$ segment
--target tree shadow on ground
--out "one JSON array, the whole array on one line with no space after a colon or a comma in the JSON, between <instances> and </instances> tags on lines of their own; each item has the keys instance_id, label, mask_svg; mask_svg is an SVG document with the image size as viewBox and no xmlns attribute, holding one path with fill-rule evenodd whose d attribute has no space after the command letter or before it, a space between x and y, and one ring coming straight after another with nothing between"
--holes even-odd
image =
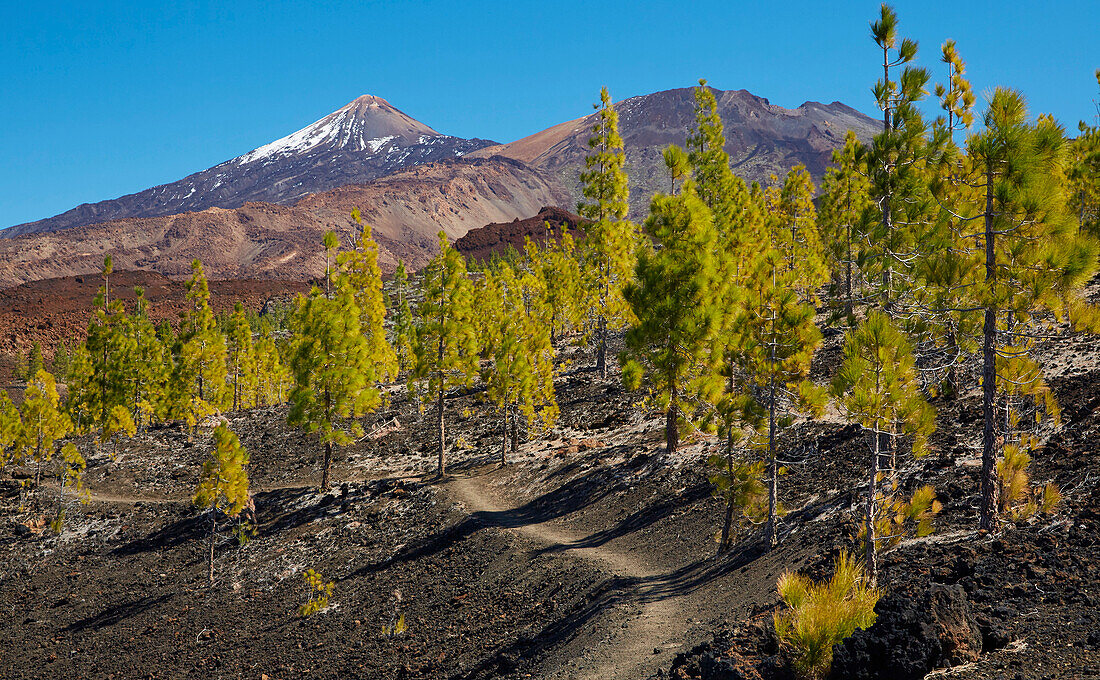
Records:
<instances>
[{"instance_id":1,"label":"tree shadow on ground","mask_svg":"<svg viewBox=\"0 0 1100 680\"><path fill-rule=\"evenodd\" d=\"M146 611L168 600L173 596L169 592L157 597L147 596L120 604L111 606L97 614L77 621L61 629L66 632L80 632L88 629L97 630L106 626L112 625Z\"/></svg>"}]
</instances>

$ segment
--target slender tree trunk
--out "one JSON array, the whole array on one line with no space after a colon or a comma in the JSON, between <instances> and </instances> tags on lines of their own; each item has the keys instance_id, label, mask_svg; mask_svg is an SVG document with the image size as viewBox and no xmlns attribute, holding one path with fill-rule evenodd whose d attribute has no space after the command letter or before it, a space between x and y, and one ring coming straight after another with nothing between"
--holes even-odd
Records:
<instances>
[{"instance_id":1,"label":"slender tree trunk","mask_svg":"<svg viewBox=\"0 0 1100 680\"><path fill-rule=\"evenodd\" d=\"M875 525L877 485L877 476L879 472L880 443L882 435L876 426L871 434L872 442L872 455L867 489L868 495L865 510L865 571L871 586L875 587L877 580L876 530Z\"/></svg>"},{"instance_id":2,"label":"slender tree trunk","mask_svg":"<svg viewBox=\"0 0 1100 680\"><path fill-rule=\"evenodd\" d=\"M770 472L769 495L769 506L767 528L767 538L769 546L774 548L778 543L778 495L777 491L778 481L778 467L775 438L776 420L776 389L774 371L774 343L772 353L773 370L770 380L769 429L768 444L768 451Z\"/></svg>"},{"instance_id":3,"label":"slender tree trunk","mask_svg":"<svg viewBox=\"0 0 1100 680\"><path fill-rule=\"evenodd\" d=\"M518 451L518 418L517 409L514 404L510 409L510 414L511 422L510 426L511 430L511 451L514 453Z\"/></svg>"},{"instance_id":4,"label":"slender tree trunk","mask_svg":"<svg viewBox=\"0 0 1100 680\"><path fill-rule=\"evenodd\" d=\"M212 586L214 582L214 561L215 551L216 529L216 509L211 507L211 529L209 547L209 557L208 568L209 582Z\"/></svg>"},{"instance_id":5,"label":"slender tree trunk","mask_svg":"<svg viewBox=\"0 0 1100 680\"><path fill-rule=\"evenodd\" d=\"M331 440L326 440L325 445L322 480L321 486L322 493L328 491L333 448ZM325 411L331 421L332 417L331 408L331 395L327 386L325 389Z\"/></svg>"},{"instance_id":6,"label":"slender tree trunk","mask_svg":"<svg viewBox=\"0 0 1100 680\"><path fill-rule=\"evenodd\" d=\"M852 260L851 235L850 206L849 208L849 218L847 226L847 252L845 266L846 264L846 292L845 315L850 318L854 314L852 280ZM849 205L850 203L850 195L849 197Z\"/></svg>"},{"instance_id":7,"label":"slender tree trunk","mask_svg":"<svg viewBox=\"0 0 1100 680\"><path fill-rule=\"evenodd\" d=\"M730 547L733 517L735 509L732 494L727 494L726 511L719 547L719 554L726 552ZM726 454L727 462L727 473L732 485L733 477L734 464L733 455L733 431L731 426L727 432Z\"/></svg>"},{"instance_id":8,"label":"slender tree trunk","mask_svg":"<svg viewBox=\"0 0 1100 680\"><path fill-rule=\"evenodd\" d=\"M983 450L981 476L981 501L980 528L989 531L993 530L996 522L996 497L995 476L996 448L995 435L996 417L995 406L996 384L996 368L995 364L997 335L996 324L996 308L990 304L985 310L983 332ZM986 280L990 285L996 278L996 261L993 222L993 191L991 179L991 168L987 167L986 178L985 243L986 265Z\"/></svg>"},{"instance_id":9,"label":"slender tree trunk","mask_svg":"<svg viewBox=\"0 0 1100 680\"><path fill-rule=\"evenodd\" d=\"M445 433L443 430L443 372L439 371L439 395L436 399L436 430L439 437L439 462L436 472L440 477L447 473L447 440L443 439ZM440 337L439 346L439 361L441 366L443 363L443 341Z\"/></svg>"},{"instance_id":10,"label":"slender tree trunk","mask_svg":"<svg viewBox=\"0 0 1100 680\"><path fill-rule=\"evenodd\" d=\"M600 378L605 379L607 375L606 362L607 340L607 324L605 316L601 312L598 322L598 342L596 368Z\"/></svg>"},{"instance_id":11,"label":"slender tree trunk","mask_svg":"<svg viewBox=\"0 0 1100 680\"><path fill-rule=\"evenodd\" d=\"M502 466L507 464L507 456L509 429L509 413L508 408L506 405L503 412L502 425L502 435L500 455L500 463Z\"/></svg>"},{"instance_id":12,"label":"slender tree trunk","mask_svg":"<svg viewBox=\"0 0 1100 680\"><path fill-rule=\"evenodd\" d=\"M678 449L678 397L677 388L674 383L671 389L670 400L666 416L666 452L673 453Z\"/></svg>"}]
</instances>

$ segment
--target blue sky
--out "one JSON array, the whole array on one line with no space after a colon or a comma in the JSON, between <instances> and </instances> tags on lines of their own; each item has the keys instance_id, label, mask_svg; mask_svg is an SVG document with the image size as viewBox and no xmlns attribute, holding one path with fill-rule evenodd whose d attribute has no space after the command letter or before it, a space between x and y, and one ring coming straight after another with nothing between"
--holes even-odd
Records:
<instances>
[{"instance_id":1,"label":"blue sky","mask_svg":"<svg viewBox=\"0 0 1100 680\"><path fill-rule=\"evenodd\" d=\"M693 84L701 76L720 89L745 89L789 108L808 100L841 101L874 116L870 87L881 72L867 26L879 11L877 2L582 2L457 2L223 1L215 2L0 2L0 84L0 227L53 215L81 203L106 199L175 180L238 155L309 124L361 94L375 94L445 134L509 141L589 112L601 85L608 85L615 99ZM938 47L946 37L956 39L977 92L984 95L1000 84L1020 88L1036 112L1051 112L1072 131L1080 118L1093 120L1098 92L1092 72L1100 66L1100 1L1072 2L898 2L902 34L921 41L920 62L943 80Z\"/></svg>"}]
</instances>

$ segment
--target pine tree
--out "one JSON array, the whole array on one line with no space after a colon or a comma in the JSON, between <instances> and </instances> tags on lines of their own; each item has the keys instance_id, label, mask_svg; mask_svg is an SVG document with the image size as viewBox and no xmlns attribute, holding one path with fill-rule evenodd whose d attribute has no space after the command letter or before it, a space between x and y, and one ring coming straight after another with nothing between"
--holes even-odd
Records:
<instances>
[{"instance_id":1,"label":"pine tree","mask_svg":"<svg viewBox=\"0 0 1100 680\"><path fill-rule=\"evenodd\" d=\"M1096 118L1097 124L1090 126L1084 121L1079 122L1078 129L1080 134L1070 145L1070 158L1068 172L1069 208L1077 217L1081 229L1087 232L1094 237L1100 237L1100 107ZM1100 68L1095 73L1097 84L1100 85Z\"/></svg>"},{"instance_id":2,"label":"pine tree","mask_svg":"<svg viewBox=\"0 0 1100 680\"><path fill-rule=\"evenodd\" d=\"M58 472L59 484L58 510L55 518L51 523L51 528L56 534L60 534L63 528L65 512L65 499L68 491L75 493L82 504L87 503L91 495L84 486L83 477L87 466L85 459L74 443L68 442L61 450L62 464Z\"/></svg>"},{"instance_id":3,"label":"pine tree","mask_svg":"<svg viewBox=\"0 0 1100 680\"><path fill-rule=\"evenodd\" d=\"M844 148L833 151L833 165L827 169L822 184L818 219L819 229L835 280L839 279L838 292L833 296L843 300L843 313L852 323L857 295L855 289L859 283L860 263L863 259L865 250L865 216L873 204L869 196L869 184L859 161L863 147L853 131L847 131Z\"/></svg>"},{"instance_id":4,"label":"pine tree","mask_svg":"<svg viewBox=\"0 0 1100 680\"><path fill-rule=\"evenodd\" d=\"M249 481L246 467L249 462L249 456L237 437L223 421L213 431L214 448L203 465L198 486L193 498L194 506L209 512L211 527L209 550L209 582L214 583L214 560L217 520L219 512L230 518L236 518L249 503Z\"/></svg>"},{"instance_id":5,"label":"pine tree","mask_svg":"<svg viewBox=\"0 0 1100 680\"><path fill-rule=\"evenodd\" d=\"M908 263L913 262L920 240L920 228L932 204L927 191L927 183L922 173L922 161L929 154L926 125L916 105L926 94L925 87L930 77L925 69L910 65L917 55L918 43L907 38L899 40L896 12L884 2L879 20L871 23L871 35L882 54L883 78L876 83L873 90L879 109L883 112L883 131L875 137L865 158L871 183L871 197L878 205L881 218L878 225L870 230L867 279L871 281L876 273L880 278L880 293L884 309L892 310L904 292L908 279L905 273ZM900 75L891 75L898 67L903 67ZM902 276L894 276L900 269Z\"/></svg>"},{"instance_id":6,"label":"pine tree","mask_svg":"<svg viewBox=\"0 0 1100 680\"><path fill-rule=\"evenodd\" d=\"M481 350L489 359L483 372L487 395L502 416L503 433L500 464L507 463L508 437L511 432L511 451L518 450L517 421L522 414L529 428L538 425L544 428L552 426L558 414L553 382L555 353L551 344L548 325L537 314L533 314L524 300L524 289L520 279L509 264L502 264L497 272L488 272L478 289L477 306L482 321Z\"/></svg>"},{"instance_id":7,"label":"pine tree","mask_svg":"<svg viewBox=\"0 0 1100 680\"><path fill-rule=\"evenodd\" d=\"M215 317L211 309L209 287L200 261L196 259L192 264L192 276L187 283L187 300L190 306L183 314L173 377L173 413L183 418L192 431L200 419L226 408L231 404L232 395L226 382L227 366L226 340L219 331Z\"/></svg>"},{"instance_id":8,"label":"pine tree","mask_svg":"<svg viewBox=\"0 0 1100 680\"><path fill-rule=\"evenodd\" d=\"M849 419L859 424L869 436L871 455L864 519L865 569L873 587L877 581L877 544L881 539L877 531L883 497L879 485L884 472L895 473L896 463L883 464L882 457L897 450L892 440L905 433L914 437L913 449L914 455L922 455L927 447L927 438L934 428L934 412L923 399L910 345L903 333L882 313L873 310L862 324L847 334L844 349L844 360L832 383L832 392Z\"/></svg>"},{"instance_id":9,"label":"pine tree","mask_svg":"<svg viewBox=\"0 0 1100 680\"><path fill-rule=\"evenodd\" d=\"M772 188L765 192L766 228L772 243L785 260L782 269L792 275L788 282L804 302L816 301L818 289L827 281L828 271L813 201L815 190L812 180L804 165L797 165L790 170L781 186Z\"/></svg>"},{"instance_id":10,"label":"pine tree","mask_svg":"<svg viewBox=\"0 0 1100 680\"><path fill-rule=\"evenodd\" d=\"M585 161L586 170L580 174L584 197L589 200L578 205L578 213L592 221L587 226L585 244L589 275L593 277L590 286L598 295L595 306L598 328L596 368L601 378L607 377L607 351L609 330L629 323L628 310L622 295L622 286L631 276L638 239L636 228L626 218L628 211L628 189L623 142L618 130L618 115L606 87L601 90L601 103L595 106L598 112L588 145L591 150Z\"/></svg>"},{"instance_id":11,"label":"pine tree","mask_svg":"<svg viewBox=\"0 0 1100 680\"><path fill-rule=\"evenodd\" d=\"M167 390L172 374L172 359L170 350L161 339L148 314L148 304L142 287L135 287L136 303L128 330L131 337L129 344L134 350L131 362L129 379L131 396L129 407L139 428L155 420L162 420L167 417L169 403Z\"/></svg>"},{"instance_id":12,"label":"pine tree","mask_svg":"<svg viewBox=\"0 0 1100 680\"><path fill-rule=\"evenodd\" d=\"M379 381L387 381L397 377L398 371L398 359L386 336L385 323L386 311L381 270L378 264L378 246L373 239L370 225L362 221L358 208L352 210L352 218L363 228L353 250L341 252L336 256L342 282L351 287L361 315L360 327L366 341L370 360L375 364Z\"/></svg>"},{"instance_id":13,"label":"pine tree","mask_svg":"<svg viewBox=\"0 0 1100 680\"><path fill-rule=\"evenodd\" d=\"M254 348L257 380L253 403L255 407L284 403L286 394L290 391L293 381L293 377L285 364L272 334L271 327L264 318L261 323L261 331Z\"/></svg>"},{"instance_id":14,"label":"pine tree","mask_svg":"<svg viewBox=\"0 0 1100 680\"><path fill-rule=\"evenodd\" d=\"M0 471L4 468L10 460L21 453L17 446L20 440L22 431L22 419L19 411L10 398L6 390L0 388Z\"/></svg>"},{"instance_id":15,"label":"pine tree","mask_svg":"<svg viewBox=\"0 0 1100 680\"><path fill-rule=\"evenodd\" d=\"M735 288L740 308L736 317L727 321L723 340L730 383L738 380L741 384L728 388L721 404L725 419L729 420L728 446L732 448L732 424L737 419L752 430L752 443L765 449L768 463L768 517L765 532L767 541L772 547L778 543L778 479L781 473L777 448L778 431L793 423L793 411L816 412L824 405L825 394L806 379L813 355L822 337L815 324L814 292L827 277L824 255L816 229L817 223L804 197L812 190L804 171L796 168L789 174L782 189L771 189L765 196L764 245Z\"/></svg>"},{"instance_id":16,"label":"pine tree","mask_svg":"<svg viewBox=\"0 0 1100 680\"><path fill-rule=\"evenodd\" d=\"M547 312L551 343L555 343L561 338L583 329L584 321L593 300L585 285L584 277L574 238L567 228L563 226L560 235L552 234L542 248L528 237L525 243L526 265L537 279L543 303Z\"/></svg>"},{"instance_id":17,"label":"pine tree","mask_svg":"<svg viewBox=\"0 0 1100 680\"><path fill-rule=\"evenodd\" d=\"M417 309L417 324L414 348L416 361L413 378L424 383L427 400L436 400L437 413L436 428L439 440L437 473L441 478L446 472L446 447L444 417L445 395L450 388L469 385L478 367L477 326L474 319L472 286L466 272L465 262L460 253L451 247L444 232L439 232L440 252L425 268L422 283L423 298Z\"/></svg>"},{"instance_id":18,"label":"pine tree","mask_svg":"<svg viewBox=\"0 0 1100 680\"><path fill-rule=\"evenodd\" d=\"M996 89L984 118L985 130L968 138L967 149L972 173L968 183L984 190L971 215L982 221L983 229L979 237L984 251L985 279L975 291L976 304L984 310L982 336L983 438L981 528L991 530L996 523L997 395L1006 375L1037 375L1037 367L1027 356L1032 344L1032 329L1037 313L1047 309L1059 316L1082 309L1077 291L1096 269L1097 243L1078 231L1076 220L1067 212L1063 187L1065 143L1063 129L1045 116L1029 125L1024 97L1013 90ZM1029 384L1041 390L1041 378Z\"/></svg>"},{"instance_id":19,"label":"pine tree","mask_svg":"<svg viewBox=\"0 0 1100 680\"><path fill-rule=\"evenodd\" d=\"M697 195L711 211L720 248L727 255L723 278L730 280L736 278L738 272L746 268L762 237L759 221L753 218L749 193L743 180L733 174L725 147L724 127L717 109L717 102L706 81L701 79L694 91L695 103L695 124L687 140L688 157Z\"/></svg>"},{"instance_id":20,"label":"pine tree","mask_svg":"<svg viewBox=\"0 0 1100 680\"><path fill-rule=\"evenodd\" d=\"M627 350L623 369L624 381L632 388L640 387L644 376L653 398L666 412L666 452L676 452L679 441L679 424L681 420L689 422L700 401L712 403L716 390L708 361L711 341L720 318L715 295L718 282L718 269L715 254L717 240L711 212L695 194L693 184L689 181L678 196L654 195L644 229L658 247L654 252L642 251L638 260L634 282L627 284L624 295L638 321L626 334Z\"/></svg>"},{"instance_id":21,"label":"pine tree","mask_svg":"<svg viewBox=\"0 0 1100 680\"><path fill-rule=\"evenodd\" d=\"M916 313L906 328L917 341L916 346L926 370L944 376L941 383L945 398L954 399L961 390L960 369L966 357L977 345L971 341L978 319L966 298L978 280L979 258L969 233L973 229L969 220L959 217L975 188L968 186L963 178L968 162L954 141L955 132L969 129L973 121L974 94L964 75L965 67L953 41L945 41L942 50L942 61L949 66L948 85L938 84L935 90L947 115L938 117L933 124L933 147L938 151L926 159L929 185L938 205L935 218L921 236L923 253L910 270L918 284L913 309Z\"/></svg>"},{"instance_id":22,"label":"pine tree","mask_svg":"<svg viewBox=\"0 0 1100 680\"><path fill-rule=\"evenodd\" d=\"M41 369L31 380L24 393L24 398L21 408L22 425L17 447L20 452L19 459L24 460L29 458L35 461L35 487L40 486L42 464L52 459L56 441L66 436L72 429L71 419L59 408L59 398L53 376Z\"/></svg>"},{"instance_id":23,"label":"pine tree","mask_svg":"<svg viewBox=\"0 0 1100 680\"><path fill-rule=\"evenodd\" d=\"M35 376L40 371L45 369L45 363L43 357L41 344L36 341L33 344L28 356L27 364L28 366L28 377Z\"/></svg>"},{"instance_id":24,"label":"pine tree","mask_svg":"<svg viewBox=\"0 0 1100 680\"><path fill-rule=\"evenodd\" d=\"M394 302L391 307L393 314L391 337L391 345L395 353L399 371L409 371L413 369L415 362L414 344L415 332L414 316L409 303L409 285L405 266L403 261L399 261L392 284L393 290Z\"/></svg>"},{"instance_id":25,"label":"pine tree","mask_svg":"<svg viewBox=\"0 0 1100 680\"><path fill-rule=\"evenodd\" d=\"M235 306L234 313L231 318L228 345L230 372L229 378L232 385L234 410L241 409L255 394L258 388L258 379L256 354L252 338L252 331L242 305L239 301Z\"/></svg>"},{"instance_id":26,"label":"pine tree","mask_svg":"<svg viewBox=\"0 0 1100 680\"><path fill-rule=\"evenodd\" d=\"M362 428L356 418L377 408L382 399L376 385L378 374L376 365L372 362L367 342L361 331L359 310L351 286L341 284L338 276L334 295L328 297L315 288L308 296L300 297L291 323L295 334L290 366L296 383L290 395L291 408L287 422L318 434L324 448L321 490L328 490L334 445L346 446L362 434Z\"/></svg>"}]
</instances>

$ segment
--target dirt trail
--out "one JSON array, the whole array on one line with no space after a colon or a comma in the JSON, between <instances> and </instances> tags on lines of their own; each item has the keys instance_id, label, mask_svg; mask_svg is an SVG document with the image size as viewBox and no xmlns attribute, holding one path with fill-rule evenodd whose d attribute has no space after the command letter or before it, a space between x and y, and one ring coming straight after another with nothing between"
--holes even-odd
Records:
<instances>
[{"instance_id":1,"label":"dirt trail","mask_svg":"<svg viewBox=\"0 0 1100 680\"><path fill-rule=\"evenodd\" d=\"M576 679L633 680L647 677L667 661L667 656L654 654L654 648L667 649L680 646L692 608L686 605L687 596L668 592L669 577L664 570L654 568L638 556L606 544L595 546L583 545L586 535L564 528L557 522L531 522L522 517L512 502L501 498L477 477L455 477L447 486L472 513L491 513L496 526L509 528L536 542L589 560L610 574L623 580L622 601L637 606L638 613L619 627L617 623L597 645L588 648L565 667L546 669L539 677Z\"/></svg>"}]
</instances>

